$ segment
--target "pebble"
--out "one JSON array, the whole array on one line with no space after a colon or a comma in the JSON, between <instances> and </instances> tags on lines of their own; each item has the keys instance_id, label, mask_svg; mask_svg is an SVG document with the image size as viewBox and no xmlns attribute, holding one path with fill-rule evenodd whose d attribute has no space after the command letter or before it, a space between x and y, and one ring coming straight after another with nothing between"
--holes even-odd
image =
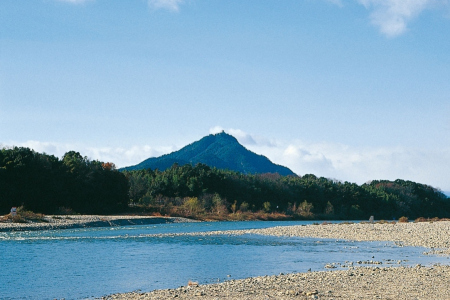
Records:
<instances>
[{"instance_id":1,"label":"pebble","mask_svg":"<svg viewBox=\"0 0 450 300\"><path fill-rule=\"evenodd\" d=\"M267 299L394 299L450 299L450 289L447 288L450 281L450 266L439 266L430 267L397 267L393 268L359 267L354 269L352 274L345 270L290 274L234 280L232 287L225 282L208 285L202 285L194 289L185 289L186 293L180 293L176 296L170 293L174 290L156 290L148 293L140 294L133 293L117 294L103 297L102 300L150 300L175 298L180 299L188 299L199 298L207 300L220 299L231 299L235 300L248 299L260 300ZM263 278L266 280L254 280Z\"/></svg>"},{"instance_id":2,"label":"pebble","mask_svg":"<svg viewBox=\"0 0 450 300\"><path fill-rule=\"evenodd\" d=\"M106 227L130 225L142 225L151 224L170 223L193 222L198 222L198 221L190 219L178 217L166 217L144 216L113 216L91 215L46 215L41 222L16 223L8 222L0 222L0 232L21 231L53 230L58 229L80 228L97 227Z\"/></svg>"}]
</instances>

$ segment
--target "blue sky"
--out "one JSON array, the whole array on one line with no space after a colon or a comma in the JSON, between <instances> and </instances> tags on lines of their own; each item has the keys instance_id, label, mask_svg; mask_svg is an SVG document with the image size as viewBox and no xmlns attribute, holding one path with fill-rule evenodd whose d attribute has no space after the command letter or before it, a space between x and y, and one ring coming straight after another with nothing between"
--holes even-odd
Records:
<instances>
[{"instance_id":1,"label":"blue sky","mask_svg":"<svg viewBox=\"0 0 450 300\"><path fill-rule=\"evenodd\" d=\"M171 152L208 134L224 130L233 135L248 148L290 168L299 175L310 173L340 180L362 183L372 179L403 179L422 182L449 192L450 144L450 4L447 0L198 0L1 0L0 5L0 147L24 146L61 157L66 151L75 150L92 159L114 162L120 167L136 164L147 158Z\"/></svg>"}]
</instances>

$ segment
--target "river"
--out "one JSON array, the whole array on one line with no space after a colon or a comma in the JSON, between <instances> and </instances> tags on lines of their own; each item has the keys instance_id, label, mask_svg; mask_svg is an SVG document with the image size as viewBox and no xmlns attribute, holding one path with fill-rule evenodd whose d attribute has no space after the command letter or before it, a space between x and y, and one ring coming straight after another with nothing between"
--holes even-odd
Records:
<instances>
[{"instance_id":1,"label":"river","mask_svg":"<svg viewBox=\"0 0 450 300\"><path fill-rule=\"evenodd\" d=\"M219 222L179 223L133 226L25 232L0 232L0 243L1 270L0 275L0 299L82 299L100 297L108 294L138 290L149 291L154 289L175 288L186 284L190 280L202 283L213 283L226 280L294 272L323 271L326 264L336 262L340 263L372 260L383 262L383 266L400 263L402 265L448 263L448 257L423 255L425 248L413 247L398 247L392 242L357 242L312 238L294 238L251 235L232 236L224 235L198 236L170 235L172 233L183 233L225 230L245 229L304 224L312 223L303 221L275 222L249 221L251 222Z\"/></svg>"}]
</instances>

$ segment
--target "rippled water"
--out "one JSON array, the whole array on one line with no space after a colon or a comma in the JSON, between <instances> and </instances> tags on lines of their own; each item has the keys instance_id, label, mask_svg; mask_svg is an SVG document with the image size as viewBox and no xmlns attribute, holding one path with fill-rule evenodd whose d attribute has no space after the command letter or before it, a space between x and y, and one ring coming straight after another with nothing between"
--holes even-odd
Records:
<instances>
[{"instance_id":1,"label":"rippled water","mask_svg":"<svg viewBox=\"0 0 450 300\"><path fill-rule=\"evenodd\" d=\"M309 223L308 222L214 222L210 223L188 223L64 230L5 233L0 233L1 270L0 275L0 299L53 299L57 298L78 299L103 296L107 294L137 290L149 291L154 289L173 288L186 284L190 280L207 283L255 276L294 272L304 272L311 268L314 271L324 270L325 264L335 262L377 260L387 264L387 258L396 261L402 260L401 264L417 264L448 263L448 257L427 256L422 254L425 248L409 247L397 247L393 243L379 242L353 242L311 238L286 238L251 235L234 236L222 235L200 236L172 236L166 234L222 230L258 228Z\"/></svg>"}]
</instances>

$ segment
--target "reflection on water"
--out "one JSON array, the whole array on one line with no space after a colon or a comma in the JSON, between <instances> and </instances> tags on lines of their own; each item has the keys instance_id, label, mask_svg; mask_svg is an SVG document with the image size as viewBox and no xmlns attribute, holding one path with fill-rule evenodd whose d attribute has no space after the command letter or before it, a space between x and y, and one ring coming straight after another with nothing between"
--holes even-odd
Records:
<instances>
[{"instance_id":1,"label":"reflection on water","mask_svg":"<svg viewBox=\"0 0 450 300\"><path fill-rule=\"evenodd\" d=\"M397 247L394 243L378 242L353 242L311 238L295 238L248 235L235 236L219 235L196 236L171 235L176 233L259 228L283 225L304 224L308 222L215 222L211 223L185 223L119 227L7 233L0 233L0 248L2 267L0 274L0 298L5 299L52 299L57 298L76 299L101 296L107 294L137 290L149 291L155 289L172 288L187 284L189 279L203 283L211 283L225 280L283 273L325 270L325 264L364 261L372 261L383 262L382 266L400 263L404 265L443 263L447 263L449 258L422 255L424 248L406 247Z\"/></svg>"}]
</instances>

